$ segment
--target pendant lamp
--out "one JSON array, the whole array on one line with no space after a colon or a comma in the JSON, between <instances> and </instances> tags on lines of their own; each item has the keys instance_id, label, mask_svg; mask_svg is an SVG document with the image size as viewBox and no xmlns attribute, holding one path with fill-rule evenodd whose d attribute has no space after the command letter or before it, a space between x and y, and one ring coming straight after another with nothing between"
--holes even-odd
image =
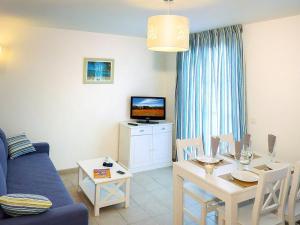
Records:
<instances>
[{"instance_id":1,"label":"pendant lamp","mask_svg":"<svg viewBox=\"0 0 300 225\"><path fill-rule=\"evenodd\" d=\"M168 15L159 15L153 16L148 18L148 22L147 43L148 49L153 51L168 52L176 52L187 51L189 48L189 21L187 17L175 15L171 15L168 12ZM170 2L174 0L163 0L168 3L170 9Z\"/></svg>"}]
</instances>

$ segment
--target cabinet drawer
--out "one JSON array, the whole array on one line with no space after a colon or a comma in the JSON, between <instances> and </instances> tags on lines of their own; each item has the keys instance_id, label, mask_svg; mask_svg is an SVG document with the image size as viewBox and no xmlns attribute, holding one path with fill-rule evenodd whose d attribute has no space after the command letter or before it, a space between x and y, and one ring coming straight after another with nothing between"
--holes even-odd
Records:
<instances>
[{"instance_id":1,"label":"cabinet drawer","mask_svg":"<svg viewBox=\"0 0 300 225\"><path fill-rule=\"evenodd\" d=\"M170 124L163 124L155 126L154 127L154 131L152 132L157 133L171 132L172 130L172 125Z\"/></svg>"},{"instance_id":2,"label":"cabinet drawer","mask_svg":"<svg viewBox=\"0 0 300 225\"><path fill-rule=\"evenodd\" d=\"M136 128L132 128L131 130L131 134L132 136L141 135L147 135L152 134L152 127L138 127Z\"/></svg>"}]
</instances>

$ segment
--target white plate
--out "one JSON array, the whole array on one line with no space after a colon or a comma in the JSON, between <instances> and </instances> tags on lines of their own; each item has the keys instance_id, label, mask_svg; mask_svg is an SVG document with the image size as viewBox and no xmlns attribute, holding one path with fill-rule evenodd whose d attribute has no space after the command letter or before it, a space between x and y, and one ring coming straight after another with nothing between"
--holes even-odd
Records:
<instances>
[{"instance_id":1,"label":"white plate","mask_svg":"<svg viewBox=\"0 0 300 225\"><path fill-rule=\"evenodd\" d=\"M217 163L221 161L221 159L208 157L206 156L201 156L203 157L198 157L197 160L203 163L213 164Z\"/></svg>"},{"instance_id":2,"label":"white plate","mask_svg":"<svg viewBox=\"0 0 300 225\"><path fill-rule=\"evenodd\" d=\"M287 166L287 164L275 162L269 162L271 163L267 163L266 165L269 169L273 170L280 169L286 166Z\"/></svg>"},{"instance_id":3,"label":"white plate","mask_svg":"<svg viewBox=\"0 0 300 225\"><path fill-rule=\"evenodd\" d=\"M254 182L258 181L258 179L259 177L255 174L249 171L242 170L244 171L234 171L231 173L232 177L238 180L246 182Z\"/></svg>"}]
</instances>

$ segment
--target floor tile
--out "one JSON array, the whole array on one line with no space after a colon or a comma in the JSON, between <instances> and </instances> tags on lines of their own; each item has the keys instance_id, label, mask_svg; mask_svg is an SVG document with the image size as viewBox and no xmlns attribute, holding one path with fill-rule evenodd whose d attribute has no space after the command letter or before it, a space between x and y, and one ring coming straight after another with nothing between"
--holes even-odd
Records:
<instances>
[{"instance_id":1,"label":"floor tile","mask_svg":"<svg viewBox=\"0 0 300 225\"><path fill-rule=\"evenodd\" d=\"M130 191L131 195L138 193L143 193L145 192L145 188L139 184L135 182L132 180L131 179Z\"/></svg>"},{"instance_id":2,"label":"floor tile","mask_svg":"<svg viewBox=\"0 0 300 225\"><path fill-rule=\"evenodd\" d=\"M146 221L142 221L135 223L127 224L130 225L160 225L152 218L151 218Z\"/></svg>"},{"instance_id":3,"label":"floor tile","mask_svg":"<svg viewBox=\"0 0 300 225\"><path fill-rule=\"evenodd\" d=\"M96 221L97 221L99 225L127 225L127 223L125 219L120 215L116 209L113 209L109 207L105 207L107 208L100 209L100 213L99 217L96 217Z\"/></svg>"},{"instance_id":4,"label":"floor tile","mask_svg":"<svg viewBox=\"0 0 300 225\"><path fill-rule=\"evenodd\" d=\"M132 180L136 183L144 187L148 186L146 185L150 185L157 182L151 177L142 173L136 173L135 175L134 173Z\"/></svg>"},{"instance_id":5,"label":"floor tile","mask_svg":"<svg viewBox=\"0 0 300 225\"><path fill-rule=\"evenodd\" d=\"M154 198L162 204L168 207L168 208L172 206L173 204L173 194L172 192L167 190L168 189L161 189L159 190L150 192L151 195L155 197Z\"/></svg>"},{"instance_id":6,"label":"floor tile","mask_svg":"<svg viewBox=\"0 0 300 225\"><path fill-rule=\"evenodd\" d=\"M128 223L136 223L142 221L148 221L146 220L150 218L150 215L145 212L141 207L130 207L126 209L125 208L116 210L120 213L120 214L126 221Z\"/></svg>"},{"instance_id":7,"label":"floor tile","mask_svg":"<svg viewBox=\"0 0 300 225\"><path fill-rule=\"evenodd\" d=\"M132 199L138 204L141 205L146 203L154 199L155 197L151 192L147 193L143 192L144 193L137 193L132 195Z\"/></svg>"},{"instance_id":8,"label":"floor tile","mask_svg":"<svg viewBox=\"0 0 300 225\"><path fill-rule=\"evenodd\" d=\"M172 213L169 213L165 214L154 217L154 220L160 225L172 225L173 223Z\"/></svg>"},{"instance_id":9,"label":"floor tile","mask_svg":"<svg viewBox=\"0 0 300 225\"><path fill-rule=\"evenodd\" d=\"M141 205L141 208L143 208L145 212L151 216L157 216L163 214L169 213L173 212L167 207L160 202L153 199L154 200L152 200Z\"/></svg>"}]
</instances>

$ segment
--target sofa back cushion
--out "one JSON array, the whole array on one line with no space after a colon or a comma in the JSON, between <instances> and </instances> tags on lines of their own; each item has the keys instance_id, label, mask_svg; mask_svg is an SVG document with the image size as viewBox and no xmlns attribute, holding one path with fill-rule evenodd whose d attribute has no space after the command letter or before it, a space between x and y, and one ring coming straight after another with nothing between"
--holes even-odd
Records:
<instances>
[{"instance_id":1,"label":"sofa back cushion","mask_svg":"<svg viewBox=\"0 0 300 225\"><path fill-rule=\"evenodd\" d=\"M28 194L9 194L0 197L0 201L1 207L7 215L14 217L26 215L33 215L42 213L46 211L52 206L52 202L46 197L40 195Z\"/></svg>"},{"instance_id":2,"label":"sofa back cushion","mask_svg":"<svg viewBox=\"0 0 300 225\"><path fill-rule=\"evenodd\" d=\"M8 146L5 133L4 132L0 127L0 138L4 144L5 149L6 153L6 157L8 158Z\"/></svg>"},{"instance_id":3,"label":"sofa back cushion","mask_svg":"<svg viewBox=\"0 0 300 225\"><path fill-rule=\"evenodd\" d=\"M8 152L10 159L14 159L20 156L36 151L29 139L27 137L25 133L23 133L18 135L10 137L7 138L8 148Z\"/></svg>"},{"instance_id":4,"label":"sofa back cushion","mask_svg":"<svg viewBox=\"0 0 300 225\"><path fill-rule=\"evenodd\" d=\"M7 173L7 155L3 141L0 138L0 167L2 168L3 172L3 173L6 179Z\"/></svg>"}]
</instances>

